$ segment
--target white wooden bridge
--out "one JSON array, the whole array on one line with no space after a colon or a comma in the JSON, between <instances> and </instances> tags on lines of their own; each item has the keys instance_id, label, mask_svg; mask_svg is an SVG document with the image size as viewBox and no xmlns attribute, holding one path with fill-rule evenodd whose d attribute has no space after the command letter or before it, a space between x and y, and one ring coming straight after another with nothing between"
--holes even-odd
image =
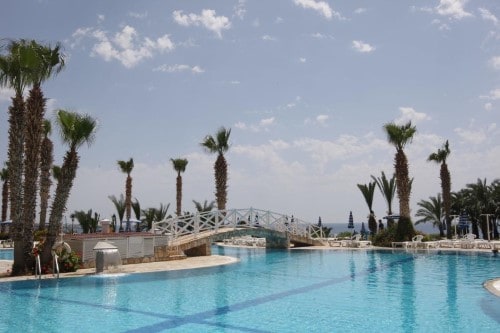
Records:
<instances>
[{"instance_id":1,"label":"white wooden bridge","mask_svg":"<svg viewBox=\"0 0 500 333\"><path fill-rule=\"evenodd\" d=\"M266 238L266 248L288 248L292 243L296 246L309 246L322 244L320 240L324 237L322 228L315 224L311 224L293 216L252 208L247 209L234 209L222 211L217 210L187 215L171 217L153 224L153 229L155 234L167 235L172 238L168 245L178 247L188 255L209 255L211 243L232 237L240 237L245 235Z\"/></svg>"}]
</instances>

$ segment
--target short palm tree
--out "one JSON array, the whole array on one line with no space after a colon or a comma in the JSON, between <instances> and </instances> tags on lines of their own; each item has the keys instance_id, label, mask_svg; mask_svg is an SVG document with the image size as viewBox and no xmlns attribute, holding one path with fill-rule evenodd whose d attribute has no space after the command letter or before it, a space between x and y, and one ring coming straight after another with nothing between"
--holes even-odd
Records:
<instances>
[{"instance_id":1,"label":"short palm tree","mask_svg":"<svg viewBox=\"0 0 500 333\"><path fill-rule=\"evenodd\" d=\"M201 203L194 200L193 201L193 202L198 213L208 212L213 210L215 206L215 202L213 201L212 200L209 204L207 200L204 201L203 206Z\"/></svg>"},{"instance_id":2,"label":"short palm tree","mask_svg":"<svg viewBox=\"0 0 500 333\"><path fill-rule=\"evenodd\" d=\"M85 142L89 145L94 141L97 125L97 121L89 115L85 115L60 109L56 114L56 124L58 125L63 143L67 144L69 148L64 157L59 180L56 187L55 194L49 219L49 223L47 237L44 246L42 258L43 263L47 263L50 261L51 251L61 227L61 222L75 177L79 161L78 150Z\"/></svg>"},{"instance_id":3,"label":"short palm tree","mask_svg":"<svg viewBox=\"0 0 500 333\"><path fill-rule=\"evenodd\" d=\"M184 173L189 160L185 159L178 158L176 159L171 159L172 164L174 169L177 173L176 184L176 213L179 217L180 216L182 212L181 208L182 202L182 178L181 174L183 171Z\"/></svg>"},{"instance_id":4,"label":"short palm tree","mask_svg":"<svg viewBox=\"0 0 500 333\"><path fill-rule=\"evenodd\" d=\"M108 196L108 197L112 202L114 205L118 215L119 221L123 221L123 219L125 211L125 200L123 194L121 194L119 199L115 198L117 197L113 195Z\"/></svg>"},{"instance_id":5,"label":"short palm tree","mask_svg":"<svg viewBox=\"0 0 500 333\"><path fill-rule=\"evenodd\" d=\"M434 227L438 227L440 232L440 237L444 237L444 232L442 222L444 207L441 198L440 193L435 197L431 196L428 200L422 200L416 204L420 207L416 212L416 216L421 218L414 223L417 224L431 222Z\"/></svg>"},{"instance_id":6,"label":"short palm tree","mask_svg":"<svg viewBox=\"0 0 500 333\"><path fill-rule=\"evenodd\" d=\"M49 136L51 133L51 123L49 120L45 120L43 124L43 131L44 133L41 145L40 152L40 189L39 193L40 199L40 215L39 230L44 230L45 228L48 205L50 194L50 188L52 184L51 176L50 172L53 165L53 143Z\"/></svg>"},{"instance_id":7,"label":"short palm tree","mask_svg":"<svg viewBox=\"0 0 500 333\"><path fill-rule=\"evenodd\" d=\"M403 125L398 125L394 123L388 123L383 126L387 136L388 141L396 148L396 152L394 160L397 189L398 198L399 198L400 217L398 222L397 237L401 240L411 240L415 233L411 220L410 213L410 202L411 182L409 175L408 161L404 151L405 146L411 142L416 132L416 127L412 125L410 120L409 122Z\"/></svg>"},{"instance_id":8,"label":"short palm tree","mask_svg":"<svg viewBox=\"0 0 500 333\"><path fill-rule=\"evenodd\" d=\"M127 221L130 221L131 214L132 192L132 178L130 175L134 167L134 163L132 158L130 158L129 161L125 161L121 160L117 161L119 167L122 172L127 174L125 190L125 215ZM123 231L122 227L119 231Z\"/></svg>"},{"instance_id":9,"label":"short palm tree","mask_svg":"<svg viewBox=\"0 0 500 333\"><path fill-rule=\"evenodd\" d=\"M369 209L368 226L372 235L374 235L377 231L377 223L372 208L373 204L374 192L376 184L375 182L370 182L367 184L357 184L357 186L360 190L367 204Z\"/></svg>"},{"instance_id":10,"label":"short palm tree","mask_svg":"<svg viewBox=\"0 0 500 333\"><path fill-rule=\"evenodd\" d=\"M428 161L432 161L440 164L440 174L444 215L446 223L447 231L447 238L452 239L451 220L451 180L450 173L446 161L450 153L449 144L447 139L442 148L438 149L438 151L429 155ZM440 230L443 228L441 226Z\"/></svg>"},{"instance_id":11,"label":"short palm tree","mask_svg":"<svg viewBox=\"0 0 500 333\"><path fill-rule=\"evenodd\" d=\"M213 154L217 154L217 158L214 165L215 183L216 190L215 194L218 210L225 210L227 201L227 187L228 171L227 162L224 155L229 149L229 140L231 129L227 129L222 126L217 132L215 136L207 135L204 139L201 145L206 151Z\"/></svg>"},{"instance_id":12,"label":"short palm tree","mask_svg":"<svg viewBox=\"0 0 500 333\"><path fill-rule=\"evenodd\" d=\"M392 207L392 202L395 196L396 188L395 175L392 176L391 179L388 179L383 171L381 173L381 177L375 177L372 175L371 177L375 182L386 202L388 207L387 214L389 216L387 223L389 227L393 225L394 221L390 218L393 214Z\"/></svg>"}]
</instances>

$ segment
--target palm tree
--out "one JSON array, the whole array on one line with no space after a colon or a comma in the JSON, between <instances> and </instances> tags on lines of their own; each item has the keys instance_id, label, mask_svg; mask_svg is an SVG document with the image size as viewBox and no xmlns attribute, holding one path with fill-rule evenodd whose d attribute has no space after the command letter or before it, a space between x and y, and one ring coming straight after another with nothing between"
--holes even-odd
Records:
<instances>
[{"instance_id":1,"label":"palm tree","mask_svg":"<svg viewBox=\"0 0 500 333\"><path fill-rule=\"evenodd\" d=\"M120 223L123 219L125 211L125 201L124 196L122 193L120 196L120 199L117 199L116 196L112 195L108 196L108 197L113 203L117 212ZM122 230L124 229L122 228L121 228Z\"/></svg>"},{"instance_id":2,"label":"palm tree","mask_svg":"<svg viewBox=\"0 0 500 333\"><path fill-rule=\"evenodd\" d=\"M58 110L56 114L56 122L59 128L63 143L67 144L69 148L64 157L63 164L61 168L61 174L56 188L50 216L47 236L42 255L42 261L47 264L50 259L51 251L61 227L61 222L75 177L79 161L78 150L85 142L89 145L94 141L97 125L97 121L90 116L64 110Z\"/></svg>"},{"instance_id":3,"label":"palm tree","mask_svg":"<svg viewBox=\"0 0 500 333\"><path fill-rule=\"evenodd\" d=\"M397 192L399 200L400 216L398 223L397 234L397 238L401 240L411 240L415 233L411 220L410 213L410 205L411 181L409 177L408 164L407 158L404 152L404 147L413 140L412 139L416 132L416 127L412 125L410 120L409 122L403 125L398 125L394 123L388 123L384 125L388 140L396 149L395 160L395 171L397 188Z\"/></svg>"},{"instance_id":4,"label":"palm tree","mask_svg":"<svg viewBox=\"0 0 500 333\"><path fill-rule=\"evenodd\" d=\"M52 176L56 182L59 182L61 178L61 167L57 165L53 165L52 168Z\"/></svg>"},{"instance_id":5,"label":"palm tree","mask_svg":"<svg viewBox=\"0 0 500 333\"><path fill-rule=\"evenodd\" d=\"M442 221L444 206L439 193L436 197L431 196L428 200L422 200L416 204L420 207L416 212L416 216L421 218L414 223L417 224L431 222L434 227L438 226L440 233L440 237L444 237L444 233Z\"/></svg>"},{"instance_id":6,"label":"palm tree","mask_svg":"<svg viewBox=\"0 0 500 333\"><path fill-rule=\"evenodd\" d=\"M33 85L29 93L26 105L24 124L24 138L25 142L24 161L23 208L23 241L25 249L25 260L29 268L34 265L32 253L33 243L33 234L36 212L36 200L38 189L38 178L40 169L40 148L44 130L43 127L43 122L45 111L45 98L41 89L41 84L50 78L54 74L60 72L64 67L64 56L61 51L61 47L58 43L53 49L49 46L41 45L33 40L27 41L21 40L20 43L22 47L26 48L26 55L29 59L30 65L28 69L30 81Z\"/></svg>"},{"instance_id":7,"label":"palm tree","mask_svg":"<svg viewBox=\"0 0 500 333\"><path fill-rule=\"evenodd\" d=\"M198 213L208 212L213 210L215 206L215 202L213 201L212 200L209 204L206 199L203 204L203 206L201 203L194 200L192 200Z\"/></svg>"},{"instance_id":8,"label":"palm tree","mask_svg":"<svg viewBox=\"0 0 500 333\"><path fill-rule=\"evenodd\" d=\"M125 210L126 220L130 222L131 213L132 191L132 178L130 175L134 167L134 163L131 157L129 161L125 161L121 160L117 161L119 167L122 172L127 174L125 190ZM120 231L123 231L123 228L121 226Z\"/></svg>"},{"instance_id":9,"label":"palm tree","mask_svg":"<svg viewBox=\"0 0 500 333\"><path fill-rule=\"evenodd\" d=\"M141 207L139 202L136 197L135 199L134 197L134 201L131 203L132 209L137 220L140 220L141 218Z\"/></svg>"},{"instance_id":10,"label":"palm tree","mask_svg":"<svg viewBox=\"0 0 500 333\"><path fill-rule=\"evenodd\" d=\"M388 227L390 227L394 224L394 220L389 217L393 215L392 206L392 202L394 198L396 190L395 174L390 178L392 179L388 179L383 171L381 173L381 177L375 177L372 175L371 177L375 182L386 202L388 207L387 214L389 216L387 222Z\"/></svg>"},{"instance_id":11,"label":"palm tree","mask_svg":"<svg viewBox=\"0 0 500 333\"><path fill-rule=\"evenodd\" d=\"M452 238L451 222L451 180L450 173L446 161L450 153L449 144L447 139L442 148L438 149L438 151L429 155L428 161L432 161L442 165L440 167L440 172L442 195L443 201L444 215L446 223L447 231L447 238L450 239ZM442 228L441 226L440 231L441 233Z\"/></svg>"},{"instance_id":12,"label":"palm tree","mask_svg":"<svg viewBox=\"0 0 500 333\"><path fill-rule=\"evenodd\" d=\"M377 231L377 221L376 221L374 213L372 209L373 204L374 192L376 184L376 182L370 182L367 184L357 184L357 186L360 190L368 206L369 210L368 226L370 230L372 235L374 235Z\"/></svg>"},{"instance_id":13,"label":"palm tree","mask_svg":"<svg viewBox=\"0 0 500 333\"><path fill-rule=\"evenodd\" d=\"M9 198L9 186L8 175L9 175L7 166L5 167L0 170L0 179L2 182L2 204L1 221L6 221L7 219L8 204ZM4 225L2 225L2 230L1 228L0 232L4 233Z\"/></svg>"},{"instance_id":14,"label":"palm tree","mask_svg":"<svg viewBox=\"0 0 500 333\"><path fill-rule=\"evenodd\" d=\"M12 272L13 275L22 274L25 269L24 257L24 247L22 241L23 226L22 223L22 179L23 165L24 143L24 122L25 104L23 96L24 90L30 83L29 74L27 70L29 63L25 55L26 51L17 41L10 41L7 46L2 46L2 50L6 50L8 54L0 55L0 86L10 87L15 90L15 95L12 99L12 103L8 110L9 116L8 159L10 197L10 217L12 221L12 225L9 229L10 235L13 240L15 245L14 252L14 260Z\"/></svg>"},{"instance_id":15,"label":"palm tree","mask_svg":"<svg viewBox=\"0 0 500 333\"><path fill-rule=\"evenodd\" d=\"M161 221L165 219L167 216L168 210L170 206L170 204L164 205L161 203L159 208L148 208L144 210L142 210L142 212L144 216L144 221L148 227L146 228L151 231L153 222L157 221Z\"/></svg>"},{"instance_id":16,"label":"palm tree","mask_svg":"<svg viewBox=\"0 0 500 333\"><path fill-rule=\"evenodd\" d=\"M225 210L227 201L227 182L228 176L227 163L224 155L229 149L229 140L231 129L227 129L222 126L217 132L215 136L207 135L201 144L208 153L216 154L218 155L214 165L215 183L216 190L215 194L218 210Z\"/></svg>"},{"instance_id":17,"label":"palm tree","mask_svg":"<svg viewBox=\"0 0 500 333\"><path fill-rule=\"evenodd\" d=\"M50 188L52 184L50 172L53 165L53 145L52 140L48 137L51 133L51 122L48 120L44 120L43 125L44 135L42 140L40 152L40 193L39 191L40 199L40 215L39 230L44 230L45 226L48 204L49 199L50 195Z\"/></svg>"},{"instance_id":18,"label":"palm tree","mask_svg":"<svg viewBox=\"0 0 500 333\"><path fill-rule=\"evenodd\" d=\"M182 199L182 178L181 174L183 171L184 173L189 160L185 159L178 158L176 159L171 159L172 164L174 169L177 173L176 184L176 213L179 217L180 216L182 211L181 209Z\"/></svg>"}]
</instances>

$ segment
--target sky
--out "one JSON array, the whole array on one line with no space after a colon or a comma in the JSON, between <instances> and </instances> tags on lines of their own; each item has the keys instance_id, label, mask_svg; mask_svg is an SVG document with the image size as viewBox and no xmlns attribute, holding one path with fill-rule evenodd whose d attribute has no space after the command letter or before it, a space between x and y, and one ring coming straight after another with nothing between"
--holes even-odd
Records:
<instances>
[{"instance_id":1,"label":"sky","mask_svg":"<svg viewBox=\"0 0 500 333\"><path fill-rule=\"evenodd\" d=\"M229 169L227 209L254 208L292 215L315 224L321 215L323 223L346 223L351 210L356 222L367 221L368 208L356 184L369 184L372 175L392 174L395 148L389 144L382 126L392 121L401 124L411 120L418 130L412 142L406 147L410 176L414 178L411 200L412 215L416 213L418 202L440 193L439 165L427 162L427 157L449 140L451 154L448 160L453 192L480 178L489 182L500 176L500 2L494 0L319 1L315 0L233 1L121 1L5 0L0 13L0 38L24 38L52 44L63 44L67 68L41 86L47 98L47 118L54 119L54 110L63 109L89 114L99 121L94 143L79 148L80 163L67 207L67 221L72 211L93 209L106 219L116 212L108 196L124 194L126 175L120 171L116 161L134 159L132 194L144 209L170 203L169 213L175 213L175 173L170 158L185 158L189 161L183 177L183 211L195 211L193 201L215 200L213 167L216 157L205 152L200 145L205 136L214 134L222 126L231 129L230 148L226 155ZM13 91L0 87L0 163L7 159L8 108ZM51 137L55 145L55 164L61 165L65 149L55 129ZM387 206L377 189L373 206L377 219L386 215ZM393 211L399 210L396 198Z\"/></svg>"}]
</instances>

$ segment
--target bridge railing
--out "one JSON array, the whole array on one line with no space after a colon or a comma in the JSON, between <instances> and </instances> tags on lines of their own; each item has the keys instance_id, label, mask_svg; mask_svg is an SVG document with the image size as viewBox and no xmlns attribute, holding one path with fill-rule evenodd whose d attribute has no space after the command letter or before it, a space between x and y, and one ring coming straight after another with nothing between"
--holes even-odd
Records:
<instances>
[{"instance_id":1,"label":"bridge railing","mask_svg":"<svg viewBox=\"0 0 500 333\"><path fill-rule=\"evenodd\" d=\"M153 223L153 229L156 234L169 234L175 239L182 236L191 235L196 236L201 232L210 231L219 232L219 229L228 228L264 228L283 232L287 232L294 235L310 238L323 238L322 228L318 226L304 221L293 216L258 209L251 208L247 209L234 209L223 211L217 210L168 218L162 221Z\"/></svg>"}]
</instances>

